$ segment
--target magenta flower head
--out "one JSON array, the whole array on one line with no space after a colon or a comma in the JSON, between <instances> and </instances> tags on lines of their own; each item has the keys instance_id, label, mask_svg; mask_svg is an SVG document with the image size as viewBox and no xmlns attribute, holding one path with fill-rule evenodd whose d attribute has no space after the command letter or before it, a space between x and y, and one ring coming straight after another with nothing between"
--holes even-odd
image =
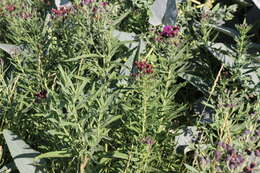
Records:
<instances>
[{"instance_id":1,"label":"magenta flower head","mask_svg":"<svg viewBox=\"0 0 260 173\"><path fill-rule=\"evenodd\" d=\"M8 11L11 12L15 10L17 8L13 5L8 5L4 8Z\"/></svg>"},{"instance_id":2,"label":"magenta flower head","mask_svg":"<svg viewBox=\"0 0 260 173\"><path fill-rule=\"evenodd\" d=\"M153 71L153 66L145 61L136 61L135 64L137 68L139 71L140 72L144 74L151 74L155 71Z\"/></svg>"},{"instance_id":3,"label":"magenta flower head","mask_svg":"<svg viewBox=\"0 0 260 173\"><path fill-rule=\"evenodd\" d=\"M110 4L107 2L100 2L100 5L104 7L108 6Z\"/></svg>"},{"instance_id":4,"label":"magenta flower head","mask_svg":"<svg viewBox=\"0 0 260 173\"><path fill-rule=\"evenodd\" d=\"M83 5L87 5L94 2L94 0L83 0L82 3Z\"/></svg>"},{"instance_id":5,"label":"magenta flower head","mask_svg":"<svg viewBox=\"0 0 260 173\"><path fill-rule=\"evenodd\" d=\"M214 155L216 161L220 161L221 157L222 157L222 153L220 151L216 150L214 154Z\"/></svg>"},{"instance_id":6,"label":"magenta flower head","mask_svg":"<svg viewBox=\"0 0 260 173\"><path fill-rule=\"evenodd\" d=\"M156 142L150 137L145 137L141 139L141 142L150 146L151 146Z\"/></svg>"},{"instance_id":7,"label":"magenta flower head","mask_svg":"<svg viewBox=\"0 0 260 173\"><path fill-rule=\"evenodd\" d=\"M163 27L163 31L161 32L160 33L161 36L166 37L174 37L179 33L180 29L178 26L167 25Z\"/></svg>"}]
</instances>

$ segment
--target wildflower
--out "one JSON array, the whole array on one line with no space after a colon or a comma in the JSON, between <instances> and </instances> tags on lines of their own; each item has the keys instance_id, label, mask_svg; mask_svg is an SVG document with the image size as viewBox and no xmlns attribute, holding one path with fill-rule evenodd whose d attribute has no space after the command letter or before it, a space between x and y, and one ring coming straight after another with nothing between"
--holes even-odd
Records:
<instances>
[{"instance_id":1,"label":"wildflower","mask_svg":"<svg viewBox=\"0 0 260 173\"><path fill-rule=\"evenodd\" d=\"M260 137L260 131L258 129L255 133L256 136Z\"/></svg>"},{"instance_id":2,"label":"wildflower","mask_svg":"<svg viewBox=\"0 0 260 173\"><path fill-rule=\"evenodd\" d=\"M233 154L235 151L233 147L228 144L226 144L225 149L226 149L228 154Z\"/></svg>"},{"instance_id":3,"label":"wildflower","mask_svg":"<svg viewBox=\"0 0 260 173\"><path fill-rule=\"evenodd\" d=\"M225 148L226 144L220 141L220 142L217 143L218 147L220 147Z\"/></svg>"},{"instance_id":4,"label":"wildflower","mask_svg":"<svg viewBox=\"0 0 260 173\"><path fill-rule=\"evenodd\" d=\"M24 13L21 14L21 18L23 19L27 19L32 18L32 14L24 12Z\"/></svg>"},{"instance_id":5,"label":"wildflower","mask_svg":"<svg viewBox=\"0 0 260 173\"><path fill-rule=\"evenodd\" d=\"M107 2L101 2L100 5L104 7L110 4Z\"/></svg>"},{"instance_id":6,"label":"wildflower","mask_svg":"<svg viewBox=\"0 0 260 173\"><path fill-rule=\"evenodd\" d=\"M71 9L67 9L63 7L61 7L60 10L56 9L53 9L51 10L53 14L55 14L57 16L63 16L67 14L69 14L70 10Z\"/></svg>"},{"instance_id":7,"label":"wildflower","mask_svg":"<svg viewBox=\"0 0 260 173\"><path fill-rule=\"evenodd\" d=\"M13 5L8 5L5 7L7 11L11 12L15 10L17 8Z\"/></svg>"},{"instance_id":8,"label":"wildflower","mask_svg":"<svg viewBox=\"0 0 260 173\"><path fill-rule=\"evenodd\" d=\"M40 92L35 94L35 95L37 99L37 100L41 100L47 98L47 91L45 90L44 90L40 91Z\"/></svg>"},{"instance_id":9,"label":"wildflower","mask_svg":"<svg viewBox=\"0 0 260 173\"><path fill-rule=\"evenodd\" d=\"M237 167L243 163L245 159L240 155L239 155L235 153L233 154L228 157L229 165L230 168L233 169L237 168Z\"/></svg>"},{"instance_id":10,"label":"wildflower","mask_svg":"<svg viewBox=\"0 0 260 173\"><path fill-rule=\"evenodd\" d=\"M160 33L161 36L166 37L174 37L179 33L180 29L178 26L175 26L167 25L163 27L163 31L161 32Z\"/></svg>"},{"instance_id":11,"label":"wildflower","mask_svg":"<svg viewBox=\"0 0 260 173\"><path fill-rule=\"evenodd\" d=\"M154 38L155 41L160 42L162 41L162 37L158 37Z\"/></svg>"},{"instance_id":12,"label":"wildflower","mask_svg":"<svg viewBox=\"0 0 260 173\"><path fill-rule=\"evenodd\" d=\"M146 61L136 61L135 64L136 65L138 70L142 73L145 74L149 74L153 73L153 67L150 63L149 65Z\"/></svg>"},{"instance_id":13,"label":"wildflower","mask_svg":"<svg viewBox=\"0 0 260 173\"><path fill-rule=\"evenodd\" d=\"M260 150L255 150L255 156L260 157Z\"/></svg>"},{"instance_id":14,"label":"wildflower","mask_svg":"<svg viewBox=\"0 0 260 173\"><path fill-rule=\"evenodd\" d=\"M82 3L84 5L86 5L94 2L94 0L83 0Z\"/></svg>"},{"instance_id":15,"label":"wildflower","mask_svg":"<svg viewBox=\"0 0 260 173\"><path fill-rule=\"evenodd\" d=\"M156 142L150 137L145 137L141 139L141 142L145 144L149 144L147 145L151 146Z\"/></svg>"},{"instance_id":16,"label":"wildflower","mask_svg":"<svg viewBox=\"0 0 260 173\"><path fill-rule=\"evenodd\" d=\"M215 158L216 161L220 161L222 155L220 151L216 150L214 154Z\"/></svg>"},{"instance_id":17,"label":"wildflower","mask_svg":"<svg viewBox=\"0 0 260 173\"><path fill-rule=\"evenodd\" d=\"M250 134L251 133L250 130L245 130L243 134L241 135L245 136Z\"/></svg>"}]
</instances>

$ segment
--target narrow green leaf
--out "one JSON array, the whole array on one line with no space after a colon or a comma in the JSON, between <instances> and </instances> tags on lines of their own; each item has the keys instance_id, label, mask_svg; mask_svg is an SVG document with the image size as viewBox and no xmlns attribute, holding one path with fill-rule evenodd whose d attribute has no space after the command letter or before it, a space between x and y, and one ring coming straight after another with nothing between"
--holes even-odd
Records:
<instances>
[{"instance_id":1,"label":"narrow green leaf","mask_svg":"<svg viewBox=\"0 0 260 173\"><path fill-rule=\"evenodd\" d=\"M184 164L186 168L190 171L192 172L190 173L200 173L198 170L191 166L186 164Z\"/></svg>"},{"instance_id":2,"label":"narrow green leaf","mask_svg":"<svg viewBox=\"0 0 260 173\"><path fill-rule=\"evenodd\" d=\"M54 152L49 152L39 155L36 157L35 156L35 160L38 160L44 158L64 158L71 157L71 154L67 153L67 151L52 151Z\"/></svg>"},{"instance_id":3,"label":"narrow green leaf","mask_svg":"<svg viewBox=\"0 0 260 173\"><path fill-rule=\"evenodd\" d=\"M114 116L105 122L103 125L105 127L112 123L112 122L116 121L122 117L122 115L117 115L119 116Z\"/></svg>"},{"instance_id":4,"label":"narrow green leaf","mask_svg":"<svg viewBox=\"0 0 260 173\"><path fill-rule=\"evenodd\" d=\"M129 159L129 155L124 153L118 152L120 151L115 151L114 153L113 151L112 157L117 158L128 160ZM138 161L138 159L136 158L131 158L131 161Z\"/></svg>"}]
</instances>

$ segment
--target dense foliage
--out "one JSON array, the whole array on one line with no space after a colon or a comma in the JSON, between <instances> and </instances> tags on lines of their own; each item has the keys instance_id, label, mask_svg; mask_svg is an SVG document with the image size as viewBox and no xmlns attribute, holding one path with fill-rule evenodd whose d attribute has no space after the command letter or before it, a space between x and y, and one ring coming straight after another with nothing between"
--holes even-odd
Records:
<instances>
[{"instance_id":1,"label":"dense foliage","mask_svg":"<svg viewBox=\"0 0 260 173\"><path fill-rule=\"evenodd\" d=\"M158 1L124 0L99 1L95 0L54 1L48 0L5 0L0 2L0 129L0 167L4 170L14 161L13 169L17 169L22 173L23 159L30 159L18 144L14 150L15 140L8 137L10 131L22 138L33 149L39 152L33 161L44 160L42 172L78 172L82 173L87 172L134 172L138 173L149 172L218 172L247 173L260 171L260 107L259 96L260 88L259 75L260 27L259 23L260 9L257 1L205 1L189 0L185 1L165 0ZM18 162L14 156L16 151L20 151L22 160Z\"/></svg>"}]
</instances>

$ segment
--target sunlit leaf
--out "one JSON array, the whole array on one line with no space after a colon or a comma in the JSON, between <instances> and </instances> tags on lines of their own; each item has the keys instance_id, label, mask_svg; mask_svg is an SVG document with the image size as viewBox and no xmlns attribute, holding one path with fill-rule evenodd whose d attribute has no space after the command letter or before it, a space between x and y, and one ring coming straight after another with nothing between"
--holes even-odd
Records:
<instances>
[{"instance_id":1,"label":"sunlit leaf","mask_svg":"<svg viewBox=\"0 0 260 173\"><path fill-rule=\"evenodd\" d=\"M35 160L38 160L44 158L64 158L71 157L71 154L70 154L65 151L54 151L52 152L44 153L35 157Z\"/></svg>"},{"instance_id":2,"label":"sunlit leaf","mask_svg":"<svg viewBox=\"0 0 260 173\"><path fill-rule=\"evenodd\" d=\"M155 0L155 1L151 7L152 16L150 16L149 21L150 24L154 25L158 25L162 24L167 25L175 25L177 17L177 12L176 1L174 0Z\"/></svg>"},{"instance_id":3,"label":"sunlit leaf","mask_svg":"<svg viewBox=\"0 0 260 173\"><path fill-rule=\"evenodd\" d=\"M44 162L43 160L39 160L39 162L35 162L34 159L34 158L40 154L39 152L34 150L27 144L21 139L19 137L9 130L5 129L3 132L4 137L12 157L14 160L15 164L18 169L20 173L33 173L38 172L38 173L42 172L41 167L37 165L39 164L43 164Z\"/></svg>"},{"instance_id":4,"label":"sunlit leaf","mask_svg":"<svg viewBox=\"0 0 260 173\"><path fill-rule=\"evenodd\" d=\"M254 2L258 9L260 9L260 1L258 0L251 0Z\"/></svg>"}]
</instances>

